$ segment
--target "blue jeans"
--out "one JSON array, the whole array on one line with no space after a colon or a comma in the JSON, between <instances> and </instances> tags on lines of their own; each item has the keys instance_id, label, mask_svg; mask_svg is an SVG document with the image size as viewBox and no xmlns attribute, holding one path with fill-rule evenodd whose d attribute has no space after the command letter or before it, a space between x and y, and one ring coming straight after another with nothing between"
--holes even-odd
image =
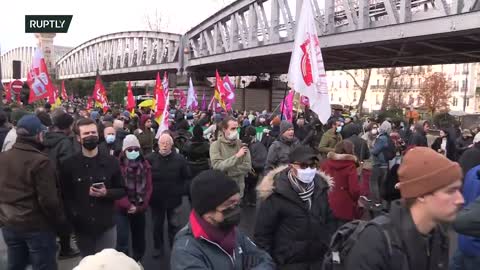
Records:
<instances>
[{"instance_id":1,"label":"blue jeans","mask_svg":"<svg viewBox=\"0 0 480 270\"><path fill-rule=\"evenodd\" d=\"M8 254L8 270L25 270L28 264L31 264L33 270L57 270L57 265L56 254L57 250L56 239L56 233L47 231L43 232L21 232L6 228L2 228L3 237L7 246Z\"/></svg>"},{"instance_id":2,"label":"blue jeans","mask_svg":"<svg viewBox=\"0 0 480 270\"><path fill-rule=\"evenodd\" d=\"M480 266L480 257L473 257L465 255L465 254L458 249L457 250L451 260L450 266L449 269L452 270L478 270Z\"/></svg>"},{"instance_id":3,"label":"blue jeans","mask_svg":"<svg viewBox=\"0 0 480 270\"><path fill-rule=\"evenodd\" d=\"M116 218L117 236L117 243L116 247L117 251L122 252L128 256L129 256L129 237L131 233L132 247L132 253L131 257L136 261L140 261L143 257L145 253L146 247L145 229L146 225L146 217L144 212L133 214L134 215L123 213L117 212L115 218Z\"/></svg>"}]
</instances>

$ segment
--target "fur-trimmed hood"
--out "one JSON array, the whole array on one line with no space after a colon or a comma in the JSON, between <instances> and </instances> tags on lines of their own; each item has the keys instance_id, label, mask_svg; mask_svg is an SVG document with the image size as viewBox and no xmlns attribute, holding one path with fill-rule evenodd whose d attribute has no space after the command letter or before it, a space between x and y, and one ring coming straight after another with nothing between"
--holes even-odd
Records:
<instances>
[{"instance_id":1,"label":"fur-trimmed hood","mask_svg":"<svg viewBox=\"0 0 480 270\"><path fill-rule=\"evenodd\" d=\"M357 157L355 155L347 154L338 154L334 152L329 152L327 155L327 159L334 160L348 160L352 161L357 162Z\"/></svg>"},{"instance_id":2,"label":"fur-trimmed hood","mask_svg":"<svg viewBox=\"0 0 480 270\"><path fill-rule=\"evenodd\" d=\"M278 177L275 177L289 167L287 165L283 165L272 170L265 176L264 176L262 180L256 189L258 195L261 200L264 200L274 193L275 187L275 182ZM334 184L333 178L321 170L317 170L317 174L320 178L321 181L325 182L326 186L327 184L330 191Z\"/></svg>"}]
</instances>

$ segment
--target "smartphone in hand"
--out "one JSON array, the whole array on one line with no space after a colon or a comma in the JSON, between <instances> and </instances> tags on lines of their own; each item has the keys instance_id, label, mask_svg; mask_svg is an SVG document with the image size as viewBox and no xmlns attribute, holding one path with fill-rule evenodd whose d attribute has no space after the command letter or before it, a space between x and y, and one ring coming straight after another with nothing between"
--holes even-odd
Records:
<instances>
[{"instance_id":1,"label":"smartphone in hand","mask_svg":"<svg viewBox=\"0 0 480 270\"><path fill-rule=\"evenodd\" d=\"M94 183L93 182L92 187L96 189L101 189L105 187L105 186L104 182L96 182L98 183Z\"/></svg>"}]
</instances>

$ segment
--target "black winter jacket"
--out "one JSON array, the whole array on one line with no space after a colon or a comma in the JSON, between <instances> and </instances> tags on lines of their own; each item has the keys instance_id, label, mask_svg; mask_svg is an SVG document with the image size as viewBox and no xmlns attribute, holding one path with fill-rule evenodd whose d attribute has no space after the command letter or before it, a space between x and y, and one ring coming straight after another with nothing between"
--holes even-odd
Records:
<instances>
[{"instance_id":1,"label":"black winter jacket","mask_svg":"<svg viewBox=\"0 0 480 270\"><path fill-rule=\"evenodd\" d=\"M73 155L64 162L61 167L62 191L65 198L65 206L67 215L76 231L86 233L100 233L114 226L114 202L126 195L123 179L118 161L113 157L100 153L94 158L87 158L80 152ZM104 182L107 190L107 195L102 198L90 197L89 192L92 183Z\"/></svg>"},{"instance_id":2,"label":"black winter jacket","mask_svg":"<svg viewBox=\"0 0 480 270\"><path fill-rule=\"evenodd\" d=\"M289 168L285 165L269 172L257 188L261 202L257 217L254 238L257 245L270 253L280 270L301 270L320 269L332 235L335 230L335 221L328 202L328 191L333 182L331 178L321 172L314 178L315 186L311 211L292 188L287 175Z\"/></svg>"},{"instance_id":3,"label":"black winter jacket","mask_svg":"<svg viewBox=\"0 0 480 270\"><path fill-rule=\"evenodd\" d=\"M201 238L198 239L194 237L189 223L177 235L172 250L170 270L200 269L221 270L247 270L251 269L258 270L271 270L276 269L271 257L264 251L260 249L245 235L241 232L237 230L236 235L236 246L234 250L234 256L227 255L226 251L220 248L217 244ZM253 268L246 266L251 264Z\"/></svg>"},{"instance_id":4,"label":"black winter jacket","mask_svg":"<svg viewBox=\"0 0 480 270\"><path fill-rule=\"evenodd\" d=\"M456 152L455 143L454 141L447 137L446 148L446 157L452 161L456 161L457 160L456 156ZM441 137L437 137L431 147L434 150L438 152L439 149L441 149L441 146L443 138Z\"/></svg>"},{"instance_id":5,"label":"black winter jacket","mask_svg":"<svg viewBox=\"0 0 480 270\"><path fill-rule=\"evenodd\" d=\"M470 148L469 146L473 144L473 138L469 137L466 139L462 137L464 136L459 136L461 137L457 138L455 143L457 152L457 157L460 157L464 152Z\"/></svg>"},{"instance_id":6,"label":"black winter jacket","mask_svg":"<svg viewBox=\"0 0 480 270\"><path fill-rule=\"evenodd\" d=\"M368 160L370 157L370 151L367 144L366 140L362 139L357 135L355 134L353 135L346 140L348 140L354 144L354 153L355 155L358 159L360 161Z\"/></svg>"},{"instance_id":7,"label":"black winter jacket","mask_svg":"<svg viewBox=\"0 0 480 270\"><path fill-rule=\"evenodd\" d=\"M398 238L401 242L400 246L391 246L395 250L391 252L397 258L392 258L390 254L386 238L384 234L378 226L368 226L360 235L356 245L352 248L346 261L345 270L403 270L407 269L414 270L420 269L427 270L437 270L448 269L449 247L449 239L445 229L439 225L435 229L429 236L425 236L419 233L408 209L401 205L401 201L394 201L390 210L391 230L396 230Z\"/></svg>"},{"instance_id":8,"label":"black winter jacket","mask_svg":"<svg viewBox=\"0 0 480 270\"><path fill-rule=\"evenodd\" d=\"M267 154L268 154L267 150L264 145L260 142L255 142L251 144L250 143L249 149L251 157L252 167L254 169L257 174L263 172L264 168L267 158Z\"/></svg>"},{"instance_id":9,"label":"black winter jacket","mask_svg":"<svg viewBox=\"0 0 480 270\"><path fill-rule=\"evenodd\" d=\"M190 141L185 144L182 152L188 162L191 172L191 177L193 178L201 172L210 168L209 161L209 152L210 146L209 141L206 140L202 141Z\"/></svg>"},{"instance_id":10,"label":"black winter jacket","mask_svg":"<svg viewBox=\"0 0 480 270\"><path fill-rule=\"evenodd\" d=\"M48 155L49 159L54 162L54 164L58 167L66 160L74 154L73 137L65 135L63 132L48 132L45 136L44 142Z\"/></svg>"},{"instance_id":11,"label":"black winter jacket","mask_svg":"<svg viewBox=\"0 0 480 270\"><path fill-rule=\"evenodd\" d=\"M150 205L160 205L167 208L174 208L179 206L182 201L182 196L187 194L188 182L191 178L191 175L189 167L184 157L172 150L172 153L164 157L157 152L155 152L146 156L146 160L151 164L153 189Z\"/></svg>"}]
</instances>

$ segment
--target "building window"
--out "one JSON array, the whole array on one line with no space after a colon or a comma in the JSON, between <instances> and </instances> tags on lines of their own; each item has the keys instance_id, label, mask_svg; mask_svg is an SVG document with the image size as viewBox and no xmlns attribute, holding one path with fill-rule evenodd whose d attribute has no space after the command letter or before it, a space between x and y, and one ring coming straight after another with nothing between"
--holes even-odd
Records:
<instances>
[{"instance_id":1,"label":"building window","mask_svg":"<svg viewBox=\"0 0 480 270\"><path fill-rule=\"evenodd\" d=\"M354 92L353 95L353 101L356 102L357 100L357 92Z\"/></svg>"},{"instance_id":2,"label":"building window","mask_svg":"<svg viewBox=\"0 0 480 270\"><path fill-rule=\"evenodd\" d=\"M341 95L338 99L339 102L341 102L342 98L341 99Z\"/></svg>"},{"instance_id":3,"label":"building window","mask_svg":"<svg viewBox=\"0 0 480 270\"><path fill-rule=\"evenodd\" d=\"M410 78L410 87L414 86L413 85L413 78Z\"/></svg>"},{"instance_id":4,"label":"building window","mask_svg":"<svg viewBox=\"0 0 480 270\"><path fill-rule=\"evenodd\" d=\"M379 86L379 80L377 78L377 86Z\"/></svg>"},{"instance_id":5,"label":"building window","mask_svg":"<svg viewBox=\"0 0 480 270\"><path fill-rule=\"evenodd\" d=\"M420 77L418 80L418 87L421 88L422 86L422 80Z\"/></svg>"},{"instance_id":6,"label":"building window","mask_svg":"<svg viewBox=\"0 0 480 270\"><path fill-rule=\"evenodd\" d=\"M335 100L334 99L333 93L331 96L331 101Z\"/></svg>"},{"instance_id":7,"label":"building window","mask_svg":"<svg viewBox=\"0 0 480 270\"><path fill-rule=\"evenodd\" d=\"M342 81L340 79L339 84L339 88L342 88Z\"/></svg>"},{"instance_id":8,"label":"building window","mask_svg":"<svg viewBox=\"0 0 480 270\"><path fill-rule=\"evenodd\" d=\"M346 82L346 88L349 88L349 83L347 79Z\"/></svg>"},{"instance_id":9,"label":"building window","mask_svg":"<svg viewBox=\"0 0 480 270\"><path fill-rule=\"evenodd\" d=\"M379 99L379 95L377 93L376 98L376 105L380 105Z\"/></svg>"},{"instance_id":10,"label":"building window","mask_svg":"<svg viewBox=\"0 0 480 270\"><path fill-rule=\"evenodd\" d=\"M335 87L334 86L334 82L332 80L331 84L331 88Z\"/></svg>"},{"instance_id":11,"label":"building window","mask_svg":"<svg viewBox=\"0 0 480 270\"><path fill-rule=\"evenodd\" d=\"M387 85L387 81L388 80L384 79L384 84L382 85L386 86Z\"/></svg>"},{"instance_id":12,"label":"building window","mask_svg":"<svg viewBox=\"0 0 480 270\"><path fill-rule=\"evenodd\" d=\"M466 80L462 80L462 91L465 91L467 88L467 84Z\"/></svg>"},{"instance_id":13,"label":"building window","mask_svg":"<svg viewBox=\"0 0 480 270\"><path fill-rule=\"evenodd\" d=\"M470 98L466 98L466 106L469 107L469 102Z\"/></svg>"},{"instance_id":14,"label":"building window","mask_svg":"<svg viewBox=\"0 0 480 270\"><path fill-rule=\"evenodd\" d=\"M458 106L458 99L455 97L453 97L453 101L452 104L454 107Z\"/></svg>"}]
</instances>

